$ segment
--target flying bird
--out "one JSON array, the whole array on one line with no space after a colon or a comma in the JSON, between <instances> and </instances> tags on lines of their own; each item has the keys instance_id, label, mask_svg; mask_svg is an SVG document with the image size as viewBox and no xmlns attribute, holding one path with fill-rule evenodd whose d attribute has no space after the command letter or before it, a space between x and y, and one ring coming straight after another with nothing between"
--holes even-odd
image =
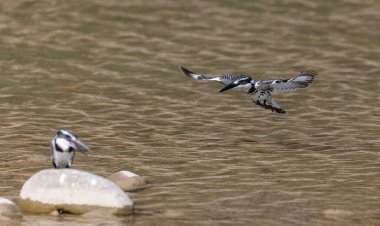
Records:
<instances>
[{"instance_id":1,"label":"flying bird","mask_svg":"<svg viewBox=\"0 0 380 226\"><path fill-rule=\"evenodd\" d=\"M54 168L71 168L75 155L75 151L79 151L85 154L91 150L77 137L74 131L67 129L60 129L52 140L51 143L51 149L52 161Z\"/></svg>"},{"instance_id":2,"label":"flying bird","mask_svg":"<svg viewBox=\"0 0 380 226\"><path fill-rule=\"evenodd\" d=\"M193 79L200 80L205 80L216 81L225 85L219 92L223 92L230 89L248 89L248 94L252 95L253 103L263 108L268 109L279 114L286 114L286 111L279 106L272 97L271 92L289 92L308 87L310 83L312 83L314 79L318 72L312 71L308 71L302 72L295 77L289 79L277 78L279 79L259 80L255 80L251 77L247 75L224 75L212 76L195 73L183 67L179 66L180 69L183 74Z\"/></svg>"}]
</instances>

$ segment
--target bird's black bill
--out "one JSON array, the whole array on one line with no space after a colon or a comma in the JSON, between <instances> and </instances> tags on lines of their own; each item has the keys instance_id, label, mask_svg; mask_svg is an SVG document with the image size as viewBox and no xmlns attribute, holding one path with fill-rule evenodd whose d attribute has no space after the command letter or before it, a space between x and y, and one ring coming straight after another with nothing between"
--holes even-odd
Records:
<instances>
[{"instance_id":1,"label":"bird's black bill","mask_svg":"<svg viewBox=\"0 0 380 226\"><path fill-rule=\"evenodd\" d=\"M230 89L234 88L238 85L237 84L231 83L222 88L219 92L223 92Z\"/></svg>"},{"instance_id":2,"label":"bird's black bill","mask_svg":"<svg viewBox=\"0 0 380 226\"><path fill-rule=\"evenodd\" d=\"M83 153L86 154L90 151L90 150L87 145L86 145L81 141L79 139L75 139L77 140L73 141L75 144L77 148L77 150L78 150Z\"/></svg>"}]
</instances>

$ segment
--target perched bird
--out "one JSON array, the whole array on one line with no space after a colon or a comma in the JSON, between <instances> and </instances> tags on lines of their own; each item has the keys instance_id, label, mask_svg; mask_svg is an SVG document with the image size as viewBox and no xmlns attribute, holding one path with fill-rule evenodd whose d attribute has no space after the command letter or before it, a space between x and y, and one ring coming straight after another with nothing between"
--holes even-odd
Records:
<instances>
[{"instance_id":1,"label":"perched bird","mask_svg":"<svg viewBox=\"0 0 380 226\"><path fill-rule=\"evenodd\" d=\"M52 140L51 145L52 163L55 168L71 168L74 159L75 151L79 151L85 154L90 150L84 143L80 141L75 132L69 129L60 129Z\"/></svg>"},{"instance_id":2,"label":"perched bird","mask_svg":"<svg viewBox=\"0 0 380 226\"><path fill-rule=\"evenodd\" d=\"M293 91L298 89L305 88L312 82L317 74L316 72L312 71L301 72L298 76L288 79L283 79L281 78L269 80L253 80L250 76L246 75L229 75L211 76L200 74L195 73L183 67L179 66L180 69L183 74L191 78L199 80L205 80L216 81L224 84L225 86L218 92L222 92L231 89L235 88L240 89L248 89L248 94L251 94L254 103L259 106L277 113L282 114L286 114L286 111L279 106L272 97L271 92L286 92Z\"/></svg>"}]
</instances>

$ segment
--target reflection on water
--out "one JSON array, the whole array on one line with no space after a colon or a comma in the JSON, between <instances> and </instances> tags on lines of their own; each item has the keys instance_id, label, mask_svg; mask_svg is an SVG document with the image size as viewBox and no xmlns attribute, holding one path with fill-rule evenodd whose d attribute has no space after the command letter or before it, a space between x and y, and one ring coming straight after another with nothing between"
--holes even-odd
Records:
<instances>
[{"instance_id":1,"label":"reflection on water","mask_svg":"<svg viewBox=\"0 0 380 226\"><path fill-rule=\"evenodd\" d=\"M378 27L380 4L376 1L345 1L341 2L319 1L254 1L191 1L186 3L171 1L19 1L4 1L0 8L1 35L0 64L1 132L0 195L16 199L24 181L38 170L51 167L49 142L58 128L66 127L75 129L94 152L88 157L77 155L74 167L106 176L116 171L127 169L148 177L150 188L131 194L136 203L137 215L125 218L90 220L84 217L72 216L57 217L25 216L22 225L60 225L69 222L74 225L315 225L380 224L380 207L379 120L380 100L378 89L380 33ZM309 88L300 92L276 95L276 99L290 114L285 118L256 107L243 92L232 91L220 94L218 85L191 80L180 74L177 64L205 73L248 73L258 79L292 76L303 70L312 69L319 72L316 82Z\"/></svg>"}]
</instances>

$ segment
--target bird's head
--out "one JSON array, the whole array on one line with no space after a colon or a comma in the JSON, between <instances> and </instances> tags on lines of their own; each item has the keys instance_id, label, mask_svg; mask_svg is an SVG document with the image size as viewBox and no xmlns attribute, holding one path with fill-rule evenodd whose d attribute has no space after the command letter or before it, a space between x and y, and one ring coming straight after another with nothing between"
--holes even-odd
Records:
<instances>
[{"instance_id":1,"label":"bird's head","mask_svg":"<svg viewBox=\"0 0 380 226\"><path fill-rule=\"evenodd\" d=\"M247 76L240 76L242 77L228 84L219 91L219 92L223 92L227 90L235 88L238 89L247 88L245 89L250 89L253 85L252 81L253 81L251 77Z\"/></svg>"},{"instance_id":2,"label":"bird's head","mask_svg":"<svg viewBox=\"0 0 380 226\"><path fill-rule=\"evenodd\" d=\"M77 136L74 131L73 131L69 129L60 129L53 140L56 149L59 149L64 152L71 152L75 150L77 150L85 154L91 150L77 137Z\"/></svg>"}]
</instances>

